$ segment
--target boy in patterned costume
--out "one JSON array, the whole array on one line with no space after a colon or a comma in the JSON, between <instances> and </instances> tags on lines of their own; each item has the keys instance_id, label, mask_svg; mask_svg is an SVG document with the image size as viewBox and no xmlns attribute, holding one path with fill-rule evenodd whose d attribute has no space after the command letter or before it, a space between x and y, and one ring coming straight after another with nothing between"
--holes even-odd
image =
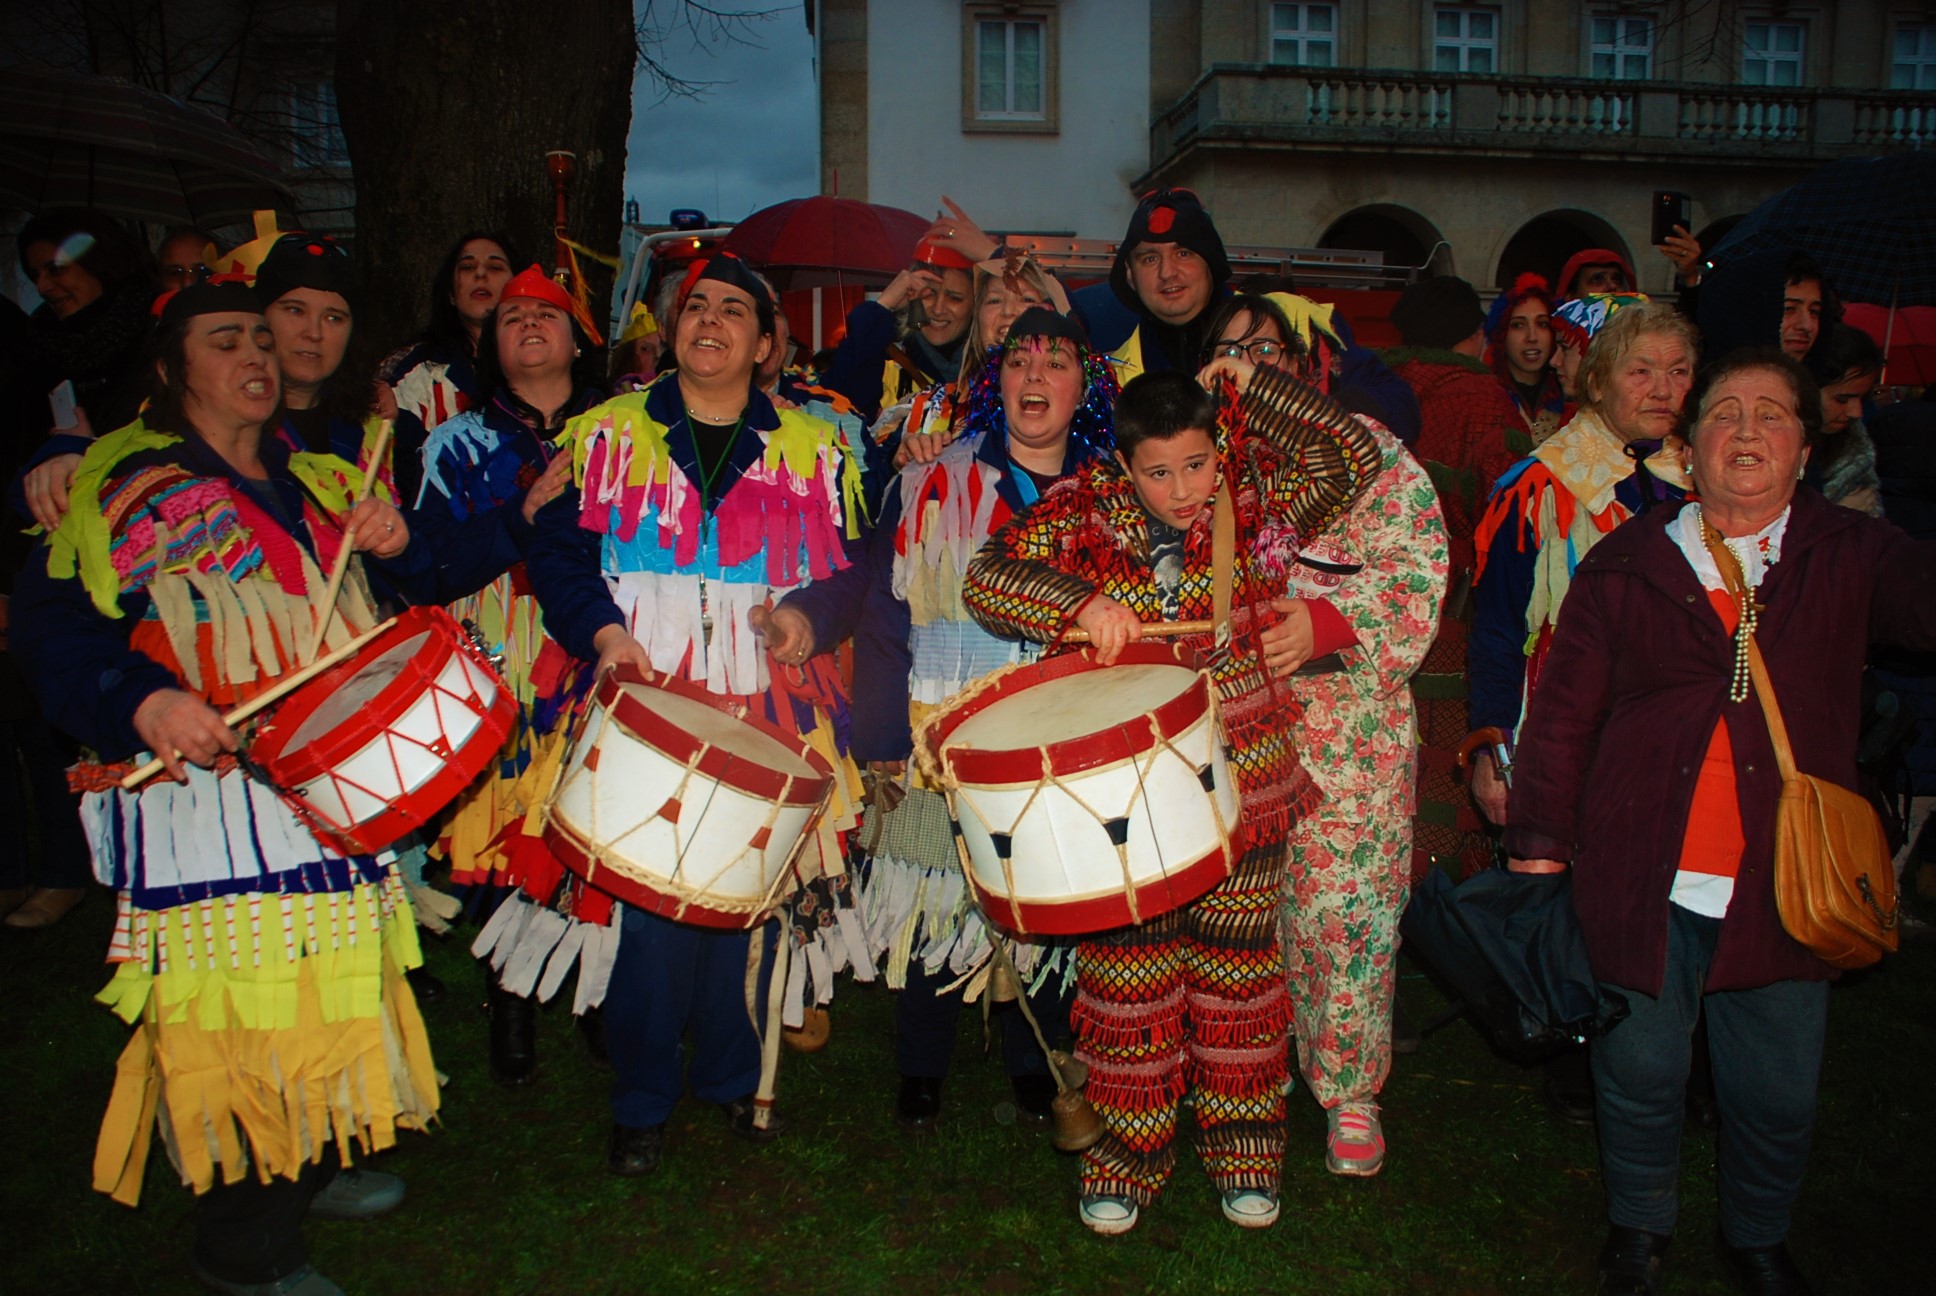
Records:
<instances>
[{"instance_id":1,"label":"boy in patterned costume","mask_svg":"<svg viewBox=\"0 0 1936 1296\"><path fill-rule=\"evenodd\" d=\"M1215 514L1228 507L1233 538L1230 622L1218 636L1187 636L1184 641L1209 655L1241 797L1244 853L1225 882L1196 902L1140 925L1086 937L1079 946L1075 1025L1079 1055L1092 1069L1087 1090L1108 1131L1083 1159L1081 1218L1096 1233L1130 1230L1171 1173L1177 1101L1194 1086L1200 1151L1231 1221L1251 1229L1275 1222L1283 1150L1288 1002L1276 929L1288 831L1321 797L1292 747L1295 700L1271 680L1264 660L1282 631L1269 604L1282 591L1301 536L1318 533L1338 517L1380 465L1371 431L1334 402L1283 373L1223 359L1205 374L1222 393L1214 402L1186 374L1148 374L1127 386L1116 410L1117 453L1048 492L1034 509L997 532L971 566L963 597L971 613L993 633L1050 642L1074 626L1089 632L1101 664L1110 665L1146 623L1208 618L1213 608Z\"/></svg>"}]
</instances>

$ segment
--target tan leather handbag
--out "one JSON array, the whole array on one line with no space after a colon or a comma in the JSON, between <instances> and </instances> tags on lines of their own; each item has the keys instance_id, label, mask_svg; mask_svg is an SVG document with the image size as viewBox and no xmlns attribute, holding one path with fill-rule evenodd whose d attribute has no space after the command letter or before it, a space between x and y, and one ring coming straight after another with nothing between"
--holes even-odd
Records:
<instances>
[{"instance_id":1,"label":"tan leather handbag","mask_svg":"<svg viewBox=\"0 0 1936 1296\"><path fill-rule=\"evenodd\" d=\"M1864 967L1897 950L1899 906L1891 857L1882 823L1872 805L1857 792L1797 770L1784 721L1752 627L1752 613L1744 606L1747 665L1771 735L1782 784L1776 819L1774 884L1779 916L1789 935L1825 961L1843 970ZM1703 520L1704 538L1729 591L1745 603L1750 598L1735 555Z\"/></svg>"}]
</instances>

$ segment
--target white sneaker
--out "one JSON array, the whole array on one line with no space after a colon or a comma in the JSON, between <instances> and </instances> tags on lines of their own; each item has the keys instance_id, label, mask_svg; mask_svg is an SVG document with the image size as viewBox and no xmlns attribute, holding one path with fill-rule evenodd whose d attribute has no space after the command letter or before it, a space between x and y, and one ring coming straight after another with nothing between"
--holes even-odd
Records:
<instances>
[{"instance_id":1,"label":"white sneaker","mask_svg":"<svg viewBox=\"0 0 1936 1296\"><path fill-rule=\"evenodd\" d=\"M1079 1215L1083 1224L1097 1234L1107 1236L1120 1235L1133 1229L1139 1219L1139 1206L1132 1200L1123 1196L1084 1193L1079 1202Z\"/></svg>"},{"instance_id":2,"label":"white sneaker","mask_svg":"<svg viewBox=\"0 0 1936 1296\"><path fill-rule=\"evenodd\" d=\"M1222 1211L1226 1219L1242 1228L1259 1229L1271 1226L1278 1218L1281 1210L1278 1193L1252 1188L1226 1190L1222 1195Z\"/></svg>"}]
</instances>

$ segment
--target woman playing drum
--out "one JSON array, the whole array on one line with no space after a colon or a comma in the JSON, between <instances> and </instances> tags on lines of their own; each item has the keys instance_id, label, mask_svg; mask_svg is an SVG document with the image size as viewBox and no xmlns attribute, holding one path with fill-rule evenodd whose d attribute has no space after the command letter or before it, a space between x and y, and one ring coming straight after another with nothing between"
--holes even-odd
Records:
<instances>
[{"instance_id":1,"label":"woman playing drum","mask_svg":"<svg viewBox=\"0 0 1936 1296\"><path fill-rule=\"evenodd\" d=\"M484 889L486 914L515 887L542 906L553 901L564 870L523 822L544 794L546 765L534 762L534 747L557 720L557 698L571 666L570 656L545 637L521 562L537 509L562 493L570 478L570 459L552 446L567 419L594 405L603 394L574 373L586 340L565 290L532 265L509 281L482 328L479 367L491 396L479 406L438 424L426 444L419 509L422 527L437 552L438 593L458 619L477 625L520 702L520 719L494 776L474 786L457 805L440 840L455 885ZM506 1086L528 1084L536 1075L536 1029L531 993L546 955L577 920L600 927L610 915L609 901L565 904L567 919L534 922L522 897L485 928L475 950L501 973L526 939L551 943L516 960L531 982L508 988L490 976L491 1074ZM580 980L576 1006L580 1013L600 1002L603 986L587 975ZM582 967L603 967L601 960L587 958Z\"/></svg>"},{"instance_id":2,"label":"woman playing drum","mask_svg":"<svg viewBox=\"0 0 1936 1296\"><path fill-rule=\"evenodd\" d=\"M1276 929L1287 833L1321 795L1291 744L1296 701L1270 680L1267 658L1282 646L1270 603L1282 593L1300 541L1333 522L1379 469L1379 448L1371 431L1328 398L1276 370L1221 359L1207 372L1225 385L1221 406L1182 373L1149 374L1131 383L1116 406L1117 455L1092 465L996 533L970 566L963 599L990 632L1048 643L1076 626L1088 632L1105 666L1151 622L1207 618L1216 604L1215 513L1228 507L1234 536L1228 638L1213 661L1248 848L1226 881L1200 900L1138 925L1085 938L1078 947L1075 1022L1079 1057L1091 1067L1087 1092L1108 1132L1083 1158L1081 1219L1099 1234L1128 1231L1171 1173L1176 1102L1194 1086L1200 1151L1231 1221L1248 1228L1274 1223L1284 1144L1285 1032L1290 1016ZM1184 640L1209 653L1212 638L1199 634Z\"/></svg>"},{"instance_id":3,"label":"woman playing drum","mask_svg":"<svg viewBox=\"0 0 1936 1296\"><path fill-rule=\"evenodd\" d=\"M870 934L897 996L898 1120L912 1128L932 1127L938 1116L963 994L943 988L963 980L991 955L984 920L968 895L941 794L917 779L899 802L881 799L880 784L898 783L912 749L911 727L956 693L999 666L1033 657L1033 646L997 639L968 619L959 599L961 579L974 552L1009 518L1023 514L1050 486L1106 452L1115 385L1106 365L1089 351L1078 324L1048 309L1036 307L1012 322L1005 345L993 347L968 398L963 433L935 462L903 471L887 493L873 540L856 566L787 596L773 613L772 649L781 660L802 660L854 635L856 678L867 681L854 700L854 756L867 762L879 783L862 836L869 858ZM1004 1012L1005 1062L1025 1121L1044 1125L1054 1093L1043 1057L1018 1011ZM1067 1017L1061 976L1042 966L1030 1001L1055 1034ZM1043 946L1025 944L1017 948L1020 964L1034 972Z\"/></svg>"},{"instance_id":4,"label":"woman playing drum","mask_svg":"<svg viewBox=\"0 0 1936 1296\"><path fill-rule=\"evenodd\" d=\"M847 707L835 669L826 659L774 667L749 627L750 610L782 591L845 566L843 544L858 535L859 464L833 426L792 409L780 409L755 387L755 371L774 343L774 307L765 289L738 257L722 252L692 267L674 313L674 370L641 392L619 396L567 425L578 483L538 512L527 564L549 631L567 650L606 669L623 665L675 674L743 704L754 715L810 737L830 766L853 773L833 734ZM604 1011L615 1071L609 1169L624 1176L650 1173L662 1152L665 1122L685 1088L681 1040L692 1034L691 1086L698 1097L721 1105L740 1133L755 1134L751 1097L760 1069L759 1047L743 997L750 934L675 922L627 904ZM835 803L802 861L802 871L840 867L834 832L853 823L837 787Z\"/></svg>"},{"instance_id":5,"label":"woman playing drum","mask_svg":"<svg viewBox=\"0 0 1936 1296\"><path fill-rule=\"evenodd\" d=\"M53 720L99 753L76 768L98 878L121 893L110 959L119 969L103 998L138 1029L123 1055L97 1151L95 1187L133 1204L156 1121L173 1162L199 1196L194 1268L219 1288L309 1280L316 1291L336 1290L309 1271L298 1227L304 1213L365 1218L401 1201L401 1182L368 1172L336 1172L353 1139L369 1151L391 1145L398 1127L421 1128L438 1108L437 1077L404 970L419 961L410 907L384 856L343 856L316 838L286 805L236 765L240 740L221 713L293 668L322 614L323 574L346 542L398 577L420 576L427 559L395 506L375 498L350 507L361 474L334 455L294 452L272 433L280 380L272 340L252 290L239 281L196 284L163 299L156 345L158 386L145 420L99 439L84 457L67 518L18 586L13 643ZM334 649L374 622L369 589L354 575L336 604L324 645ZM164 760L169 776L130 793L118 785L130 759L146 749Z\"/></svg>"}]
</instances>

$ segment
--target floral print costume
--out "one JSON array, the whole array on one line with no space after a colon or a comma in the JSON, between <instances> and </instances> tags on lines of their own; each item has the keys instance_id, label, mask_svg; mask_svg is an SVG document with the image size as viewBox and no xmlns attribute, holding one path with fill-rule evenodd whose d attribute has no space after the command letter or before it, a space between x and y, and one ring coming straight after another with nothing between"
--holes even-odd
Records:
<instances>
[{"instance_id":1,"label":"floral print costume","mask_svg":"<svg viewBox=\"0 0 1936 1296\"><path fill-rule=\"evenodd\" d=\"M1372 486L1333 527L1304 545L1288 582L1294 596L1328 601L1356 635L1357 644L1342 651L1343 670L1294 677L1290 684L1303 709L1300 750L1326 800L1293 828L1282 914L1299 1068L1322 1106L1374 1099L1390 1071L1390 1031L1398 921L1408 894L1416 757L1414 707L1408 684L1434 639L1448 576L1448 540L1433 486L1425 471L1386 430L1375 428L1384 459Z\"/></svg>"}]
</instances>

